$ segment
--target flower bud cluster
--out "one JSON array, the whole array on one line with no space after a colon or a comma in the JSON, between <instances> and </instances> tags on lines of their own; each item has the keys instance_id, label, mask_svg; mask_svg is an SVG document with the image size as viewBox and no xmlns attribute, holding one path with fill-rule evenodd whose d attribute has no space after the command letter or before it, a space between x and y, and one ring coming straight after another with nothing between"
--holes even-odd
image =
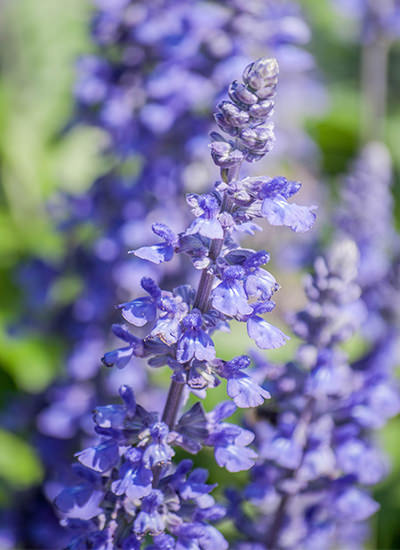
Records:
<instances>
[{"instance_id":1,"label":"flower bud cluster","mask_svg":"<svg viewBox=\"0 0 400 550\"><path fill-rule=\"evenodd\" d=\"M217 134L213 134L212 153L213 159L216 164L225 168L231 167L245 160L249 162L259 160L272 148L274 141L273 123L268 120L273 113L274 101L278 77L278 66L275 59L263 59L249 65L245 70L242 77L243 82L234 81L229 88L229 95L230 101L222 101L218 106L218 111L215 115L215 120L222 131L235 138L235 140L226 140Z\"/></svg>"}]
</instances>

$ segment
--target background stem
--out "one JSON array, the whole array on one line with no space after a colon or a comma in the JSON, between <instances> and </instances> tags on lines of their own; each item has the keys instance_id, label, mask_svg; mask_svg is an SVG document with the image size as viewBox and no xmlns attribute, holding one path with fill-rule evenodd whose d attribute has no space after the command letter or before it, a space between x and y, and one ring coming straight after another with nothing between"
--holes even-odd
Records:
<instances>
[{"instance_id":1,"label":"background stem","mask_svg":"<svg viewBox=\"0 0 400 550\"><path fill-rule=\"evenodd\" d=\"M364 143L373 140L382 140L384 135L384 128L386 108L387 86L388 56L390 45L390 41L383 33L376 29L376 34L370 39L365 41L362 48L361 71L362 103L362 139ZM369 13L368 15L372 21L377 17L377 11L383 8L379 4L386 0L369 0L368 5Z\"/></svg>"}]
</instances>

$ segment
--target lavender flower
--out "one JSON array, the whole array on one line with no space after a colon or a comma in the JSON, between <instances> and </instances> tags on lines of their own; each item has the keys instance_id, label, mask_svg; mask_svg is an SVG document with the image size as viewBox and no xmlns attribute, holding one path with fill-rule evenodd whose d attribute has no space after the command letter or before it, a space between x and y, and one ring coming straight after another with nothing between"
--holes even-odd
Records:
<instances>
[{"instance_id":1,"label":"lavender flower","mask_svg":"<svg viewBox=\"0 0 400 550\"><path fill-rule=\"evenodd\" d=\"M269 150L272 137L269 119L273 107L262 111L252 108L274 98L278 69L275 60L263 58L249 65L243 73L243 83L234 82L230 89L231 101L223 102L249 115L237 132L229 129L236 139L230 140L213 133L211 150L214 161L220 167L222 181L217 181L211 194L188 198L198 222L190 224L189 231L176 235L165 226L153 226L153 230L166 244L142 247L134 252L137 256L155 263L169 261L172 255L184 252L192 257L194 266L198 268L197 255L187 244L187 239L203 242L205 260L196 294L187 285L170 292L161 291L153 281L143 278L142 287L151 295L121 305L123 317L135 327L149 326L145 338L138 338L121 326L114 327L114 333L129 346L105 354L103 361L108 366L125 367L131 357L147 357L151 366L169 365L173 372L167 400L161 418L136 404L132 391L125 385L119 390L125 404L100 407L94 415L97 433L104 438L100 443L78 454L78 459L89 471L83 484L66 489L56 498L56 505L66 518L65 523L72 528L79 506L83 507L84 533L81 540L93 544L93 537L106 540L112 546L140 546L144 536L173 535L178 546L191 529L199 547L208 548L217 541L220 548L227 548L227 543L206 522L222 518L221 510L215 513L214 500L207 495L212 488L204 484L186 487L193 477L206 479L197 471L182 480L181 470L188 472L187 460L173 466L174 444L196 453L204 444L214 447L216 463L232 472L251 468L257 455L248 447L255 434L236 425L220 422L235 412L236 405L228 402L220 404L207 417L198 404L178 418L184 387L199 387L199 378L203 378L202 388L215 386L221 377L228 379L227 392L239 406L256 406L271 395L242 371L250 365L248 357L238 357L227 363L217 359L211 334L234 318L248 323L250 336L255 331L255 341L262 347L274 348L286 342L284 334L258 316L274 307L269 292L248 296L245 291L247 274L252 277L268 255L241 248L235 235L242 224L263 216L262 204L268 189L272 201L286 199L299 190L299 185L289 183L283 178L258 178L256 183L239 179L240 162L258 160ZM314 219L313 208L302 207L301 228L310 227ZM214 145L223 141L229 145L229 162L216 155ZM191 499L190 516L186 515L185 499ZM240 299L239 307L234 307L238 295ZM81 544L78 538L72 545ZM165 324L165 311L169 320Z\"/></svg>"},{"instance_id":2,"label":"lavender flower","mask_svg":"<svg viewBox=\"0 0 400 550\"><path fill-rule=\"evenodd\" d=\"M355 241L360 251L360 267L359 280L363 288L374 285L388 270L390 248L393 246L394 236L392 213L393 207L393 201L390 188L391 184L391 162L389 152L384 144L377 142L371 142L364 146L354 163L349 173L341 182L341 202L337 222L338 227ZM374 224L371 224L371 216L374 220Z\"/></svg>"},{"instance_id":3,"label":"lavender flower","mask_svg":"<svg viewBox=\"0 0 400 550\"><path fill-rule=\"evenodd\" d=\"M379 449L374 446L368 430L373 426L373 396L377 391L367 370L349 362L339 345L359 329L365 316L365 307L360 298L361 290L357 283L358 251L352 241L338 241L331 249L326 258L316 259L313 275L306 280L307 306L292 318L293 331L305 341L299 348L296 362L274 367L259 357L256 361L261 376L266 377L264 384L273 398L260 411L258 421L248 427L255 429L257 447L260 459L251 472L251 481L241 498L233 492L229 493L230 513L246 541L237 545L239 549L254 548L331 548L361 545L368 532L363 522L378 510L378 505L371 497L365 487L375 484L385 476L387 469L386 461ZM247 517L241 508L241 503L245 498L256 506L254 517ZM399 413L400 400L392 394L390 398L391 407L387 417Z\"/></svg>"},{"instance_id":4,"label":"lavender flower","mask_svg":"<svg viewBox=\"0 0 400 550\"><path fill-rule=\"evenodd\" d=\"M356 359L353 365L354 370L366 381L356 398L357 407L354 416L364 429L363 441L351 447L344 446L349 452L348 459L350 462L350 447L357 456L357 449L363 449L363 457L369 457L369 468L364 462L364 467L366 483L375 483L387 473L386 461L379 449L375 450L373 430L382 428L390 418L398 413L400 398L395 373L398 361L399 316L395 305L399 298L398 246L393 225L393 201L390 190L391 180L391 165L389 153L384 145L378 142L372 142L364 146L350 173L342 182L341 208L338 223L338 231L347 233L355 239L360 249L361 259L359 282L362 292L361 297L368 310L368 316L362 324L362 335L368 343L368 350ZM365 220L372 217L375 221L374 232Z\"/></svg>"},{"instance_id":5,"label":"lavender flower","mask_svg":"<svg viewBox=\"0 0 400 550\"><path fill-rule=\"evenodd\" d=\"M67 375L70 382L87 380L89 412L93 390L91 380L98 375L98 358L107 344L106 328L112 322L111 313L113 304L138 294L140 278L132 262L125 259L125 249L139 245L137 235L143 236L144 220L151 206L157 202L156 218L166 220L184 184L202 186L192 182L194 174L202 173L198 166L206 167L202 145L209 123L207 108L254 48L264 51L266 46L279 53L283 65L288 65L286 51L291 48L292 53L309 39L309 31L296 6L289 2L255 2L250 6L237 1L222 5L218 2L201 2L195 5L185 0L173 4L162 4L152 7L131 2L98 2L93 18L92 37L98 47L97 54L83 57L79 63L75 92L77 103L77 123L88 123L102 128L110 138L107 154L133 158L120 169L115 166L109 173L97 179L86 195L79 197L66 197L67 216L59 221L69 243L67 256L56 266L35 262L21 272L22 286L39 281L27 298L32 309L24 316L35 330L62 336L71 351L67 360ZM204 249L201 239L190 237L191 232L207 238L221 235L220 221L214 218L216 207L204 197L204 212L187 231L186 244L198 253L198 266L202 267ZM82 289L72 302L63 307L53 301L54 291L65 272L72 271L81 281ZM154 229L164 242L146 251L160 260L169 259L174 244L172 232L162 235L162 225L158 223ZM100 235L88 244L79 242L80 227L89 221ZM172 263L162 271L168 280L172 275L177 283L183 266ZM46 435L58 439L61 431L41 422ZM259 101L252 108L252 117L264 116L262 110L268 107ZM150 265L144 268L151 277L161 277ZM175 209L176 229L184 223ZM50 392L44 399L52 403L57 392ZM101 392L109 395L109 384L104 383ZM290 75L294 75L293 64L289 63ZM51 416L52 408L42 415ZM257 32L249 34L249 25Z\"/></svg>"},{"instance_id":6,"label":"lavender flower","mask_svg":"<svg viewBox=\"0 0 400 550\"><path fill-rule=\"evenodd\" d=\"M97 1L91 26L95 53L80 58L75 89L76 115L71 124L91 124L101 129L108 138L105 153L113 169L97 179L85 195L64 197L61 207L53 206L55 219L64 235L68 251L54 266L35 260L21 272L21 286L30 289L26 299L25 325L30 330L43 332L48 338L61 337L69 351L65 376L36 400L37 418L29 417L41 433L35 438L47 470L45 492L50 495L64 475L63 465L69 454L70 439L77 436L87 441L90 411L96 401L112 394L121 382L128 382L150 403L160 399L157 388L148 384L143 360L131 354L135 339L128 339L117 353L105 355L105 360L120 367L132 356L136 369L123 370L106 377L99 372L99 357L107 346L107 333L115 303L124 302L121 308L127 321L143 322L144 331L150 326L153 308L148 299L129 308L126 301L140 293L137 265L125 258L126 250L151 241L150 231L144 233L149 211L155 206L153 220L166 221L174 208L175 232L182 228L185 221L176 207L181 188L200 189L208 179L210 168L203 145L209 125L208 109L238 69L256 52L272 51L279 57L286 81L280 88L285 114L286 128L280 127L291 137L280 140L282 150L295 144L296 153L304 151L304 135L299 129L299 112L304 117L304 101L299 109L292 97L286 102L282 94L290 88L302 89L298 81L307 82L313 58L300 48L309 40L310 33L296 5L291 2L199 2L195 5L187 0L150 6L142 1ZM180 244L197 253L198 268L208 261L204 239L221 235L220 222L214 221L213 206L206 206L210 211L195 220L202 228L192 227L193 239L188 229ZM169 342L175 341L179 316L174 315L175 302L162 297L164 305L152 334L161 334ZM149 265L141 268L141 274L179 285L188 275L176 261L156 269ZM69 303L59 303L56 290L63 284L65 272L80 280L80 289ZM24 534L25 514L23 510L20 533L29 546L46 546L46 538L55 539L60 536L45 535L46 525ZM153 255L166 259L175 243L162 237L164 244L156 245ZM202 383L204 372L192 368L190 379L193 386ZM44 496L35 494L30 509L41 510ZM89 227L94 230L89 239L81 238ZM245 283L249 290L256 277L249 276ZM31 522L40 525L41 517ZM264 269L258 271L260 281ZM34 498L41 500L37 507Z\"/></svg>"}]
</instances>

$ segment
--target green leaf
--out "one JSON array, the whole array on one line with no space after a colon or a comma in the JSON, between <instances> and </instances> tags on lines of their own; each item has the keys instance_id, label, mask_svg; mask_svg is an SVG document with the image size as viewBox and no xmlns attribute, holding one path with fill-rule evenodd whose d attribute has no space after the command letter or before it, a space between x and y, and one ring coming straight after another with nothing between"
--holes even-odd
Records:
<instances>
[{"instance_id":1,"label":"green leaf","mask_svg":"<svg viewBox=\"0 0 400 550\"><path fill-rule=\"evenodd\" d=\"M3 369L7 371L21 390L36 393L42 391L55 377L60 356L61 347L58 342L45 340L38 337L13 338L0 330L0 362Z\"/></svg>"},{"instance_id":2,"label":"green leaf","mask_svg":"<svg viewBox=\"0 0 400 550\"><path fill-rule=\"evenodd\" d=\"M43 473L40 462L32 447L20 438L9 432L0 429L0 476L3 480L16 488L26 488L41 481Z\"/></svg>"}]
</instances>

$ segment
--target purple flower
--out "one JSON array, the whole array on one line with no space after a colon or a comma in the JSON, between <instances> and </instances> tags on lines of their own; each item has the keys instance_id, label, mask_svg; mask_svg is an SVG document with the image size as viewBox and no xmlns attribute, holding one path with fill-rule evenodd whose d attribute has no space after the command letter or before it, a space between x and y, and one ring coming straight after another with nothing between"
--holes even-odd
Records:
<instances>
[{"instance_id":1,"label":"purple flower","mask_svg":"<svg viewBox=\"0 0 400 550\"><path fill-rule=\"evenodd\" d=\"M143 462L148 468L152 468L158 465L163 465L169 463L174 455L175 454L172 448L167 444L167 440L169 433L168 426L162 422L158 422L151 427L150 431L153 442L149 444L143 454Z\"/></svg>"},{"instance_id":2,"label":"purple flower","mask_svg":"<svg viewBox=\"0 0 400 550\"><path fill-rule=\"evenodd\" d=\"M227 379L227 393L233 400L237 406L242 408L255 407L261 405L265 399L270 399L270 394L256 383L252 378L242 371L250 365L250 358L246 356L241 356L235 358L228 362L224 363L223 367L217 370L220 375Z\"/></svg>"},{"instance_id":3,"label":"purple flower","mask_svg":"<svg viewBox=\"0 0 400 550\"><path fill-rule=\"evenodd\" d=\"M270 396L269 392L260 387L257 383L248 376L243 373L237 373L228 379L227 388L227 393L233 400L237 406L243 408L256 407L260 405L264 402L264 399L268 399Z\"/></svg>"},{"instance_id":4,"label":"purple flower","mask_svg":"<svg viewBox=\"0 0 400 550\"><path fill-rule=\"evenodd\" d=\"M178 341L177 348L177 360L182 363L185 363L194 358L198 359L200 361L209 361L215 358L215 351L213 343L209 335L201 328L203 323L200 311L194 310L182 320L182 333Z\"/></svg>"},{"instance_id":5,"label":"purple flower","mask_svg":"<svg viewBox=\"0 0 400 550\"><path fill-rule=\"evenodd\" d=\"M254 434L237 426L226 424L222 424L212 432L209 440L215 449L215 458L218 465L225 468L231 472L236 472L249 469L253 466L257 455L252 449L246 448L254 440Z\"/></svg>"},{"instance_id":6,"label":"purple flower","mask_svg":"<svg viewBox=\"0 0 400 550\"><path fill-rule=\"evenodd\" d=\"M171 345L177 342L180 330L180 324L182 320L188 312L188 305L184 302L180 296L174 296L170 293L164 292L158 302L159 316L149 336L159 338L168 345Z\"/></svg>"},{"instance_id":7,"label":"purple flower","mask_svg":"<svg viewBox=\"0 0 400 550\"><path fill-rule=\"evenodd\" d=\"M264 349L275 349L280 347L285 344L289 337L284 334L281 330L266 321L257 315L252 315L247 322L247 329L249 337L253 339L259 348Z\"/></svg>"},{"instance_id":8,"label":"purple flower","mask_svg":"<svg viewBox=\"0 0 400 550\"><path fill-rule=\"evenodd\" d=\"M354 487L349 487L335 496L333 503L335 513L342 519L346 521L362 521L373 515L378 510L379 506L368 494Z\"/></svg>"},{"instance_id":9,"label":"purple flower","mask_svg":"<svg viewBox=\"0 0 400 550\"><path fill-rule=\"evenodd\" d=\"M133 500L141 498L150 494L152 487L153 474L151 470L143 464L143 454L137 449L134 448L129 450L125 457L127 459L120 469L119 474L120 478L117 480L112 482L111 487L114 494L119 496L125 494L129 499Z\"/></svg>"},{"instance_id":10,"label":"purple flower","mask_svg":"<svg viewBox=\"0 0 400 550\"><path fill-rule=\"evenodd\" d=\"M245 274L243 268L236 266L232 266L225 269L222 282L213 290L212 297L212 306L223 314L231 316L231 317L247 315L251 313L252 309L248 303L246 294L243 287L243 281Z\"/></svg>"},{"instance_id":11,"label":"purple flower","mask_svg":"<svg viewBox=\"0 0 400 550\"><path fill-rule=\"evenodd\" d=\"M141 509L134 522L134 527L135 531L139 536L143 536L148 533L154 535L159 535L164 531L165 525L165 521L163 517L159 512L160 507L163 502L163 496L162 492L153 489L149 495L143 498Z\"/></svg>"},{"instance_id":12,"label":"purple flower","mask_svg":"<svg viewBox=\"0 0 400 550\"><path fill-rule=\"evenodd\" d=\"M75 518L84 520L88 520L97 516L101 513L100 504L103 498L103 494L102 491L94 489L88 482L74 487L64 489L55 499L55 504L58 510L70 518Z\"/></svg>"},{"instance_id":13,"label":"purple flower","mask_svg":"<svg viewBox=\"0 0 400 550\"><path fill-rule=\"evenodd\" d=\"M312 207L300 206L294 203L289 203L284 197L278 196L273 199L267 198L264 199L262 205L262 213L267 219L270 224L276 226L284 225L291 228L294 232L307 232L313 225L316 218L314 211L316 207Z\"/></svg>"},{"instance_id":14,"label":"purple flower","mask_svg":"<svg viewBox=\"0 0 400 550\"><path fill-rule=\"evenodd\" d=\"M120 387L119 393L124 402L124 405L116 404L98 407L94 410L93 419L97 427L104 429L111 429L113 434L117 430L122 430L125 426L126 419L127 420L133 419L136 415L144 417L141 407L136 405L136 401L133 392L130 387L124 385Z\"/></svg>"},{"instance_id":15,"label":"purple flower","mask_svg":"<svg viewBox=\"0 0 400 550\"><path fill-rule=\"evenodd\" d=\"M179 492L184 500L192 499L198 501L200 505L202 502L206 503L209 499L204 497L210 493L217 485L215 484L211 485L205 483L209 475L207 470L198 468L191 472L186 480L179 485Z\"/></svg>"},{"instance_id":16,"label":"purple flower","mask_svg":"<svg viewBox=\"0 0 400 550\"><path fill-rule=\"evenodd\" d=\"M130 302L122 303L119 307L125 320L138 327L141 327L155 320L157 310L156 305L151 297L141 297Z\"/></svg>"},{"instance_id":17,"label":"purple flower","mask_svg":"<svg viewBox=\"0 0 400 550\"><path fill-rule=\"evenodd\" d=\"M87 55L78 60L77 67L77 80L75 86L75 94L78 101L84 104L89 105L99 104L106 96L109 86L109 82L112 76L111 68L104 59L94 56Z\"/></svg>"},{"instance_id":18,"label":"purple flower","mask_svg":"<svg viewBox=\"0 0 400 550\"><path fill-rule=\"evenodd\" d=\"M102 362L108 367L116 366L118 368L124 368L129 362L132 357L142 351L142 345L141 341L126 330L122 326L113 324L112 328L113 332L119 338L129 344L127 347L119 348L105 354L102 359Z\"/></svg>"},{"instance_id":19,"label":"purple flower","mask_svg":"<svg viewBox=\"0 0 400 550\"><path fill-rule=\"evenodd\" d=\"M80 463L98 472L105 472L109 470L117 464L119 460L119 452L118 445L113 440L107 440L94 447L90 447L80 452L75 455L78 459Z\"/></svg>"},{"instance_id":20,"label":"purple flower","mask_svg":"<svg viewBox=\"0 0 400 550\"><path fill-rule=\"evenodd\" d=\"M362 441L356 438L351 438L338 445L336 448L337 461L342 471L346 474L352 474L356 475L361 483L368 485L372 485L380 482L385 476L387 472L387 461L381 452Z\"/></svg>"},{"instance_id":21,"label":"purple flower","mask_svg":"<svg viewBox=\"0 0 400 550\"><path fill-rule=\"evenodd\" d=\"M215 458L219 466L224 467L231 472L236 472L248 469L252 467L257 456L255 452L247 447L254 440L254 434L235 425L221 422L221 420L232 415L236 408L232 403L220 403L209 416L209 435L206 443L214 447Z\"/></svg>"},{"instance_id":22,"label":"purple flower","mask_svg":"<svg viewBox=\"0 0 400 550\"><path fill-rule=\"evenodd\" d=\"M222 239L224 235L224 232L221 224L217 217L219 213L220 207L215 197L211 195L203 195L197 199L197 209L202 213L189 227L184 234L189 235L198 234L204 237L212 239Z\"/></svg>"},{"instance_id":23,"label":"purple flower","mask_svg":"<svg viewBox=\"0 0 400 550\"><path fill-rule=\"evenodd\" d=\"M282 467L294 470L300 465L303 453L301 448L296 441L294 441L292 437L288 437L278 434L270 440L269 445L264 445L263 450L263 457L274 461Z\"/></svg>"},{"instance_id":24,"label":"purple flower","mask_svg":"<svg viewBox=\"0 0 400 550\"><path fill-rule=\"evenodd\" d=\"M279 285L271 273L260 267L269 261L269 255L264 251L258 251L258 252L248 257L242 266L246 269L245 288L246 292L249 298L254 297L261 300L266 301L270 300L273 294L279 289Z\"/></svg>"},{"instance_id":25,"label":"purple flower","mask_svg":"<svg viewBox=\"0 0 400 550\"><path fill-rule=\"evenodd\" d=\"M174 252L174 246L176 245L177 239L176 235L165 224L153 224L152 229L155 234L164 240L164 242L156 245L142 247L132 252L138 257L142 259L147 260L153 263L158 264L169 261L172 259Z\"/></svg>"}]
</instances>

